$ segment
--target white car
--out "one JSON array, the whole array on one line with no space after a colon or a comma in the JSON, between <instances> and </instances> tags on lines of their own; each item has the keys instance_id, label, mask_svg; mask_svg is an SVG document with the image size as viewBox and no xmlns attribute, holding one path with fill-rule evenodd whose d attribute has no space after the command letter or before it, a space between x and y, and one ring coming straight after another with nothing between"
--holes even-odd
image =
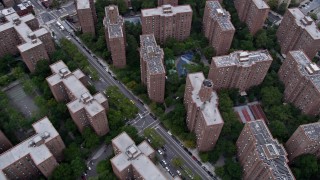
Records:
<instances>
[{"instance_id":1,"label":"white car","mask_svg":"<svg viewBox=\"0 0 320 180\"><path fill-rule=\"evenodd\" d=\"M178 170L177 169L177 173L180 177L182 175L180 171Z\"/></svg>"},{"instance_id":2,"label":"white car","mask_svg":"<svg viewBox=\"0 0 320 180\"><path fill-rule=\"evenodd\" d=\"M170 171L168 167L166 167L164 168L168 171Z\"/></svg>"},{"instance_id":3,"label":"white car","mask_svg":"<svg viewBox=\"0 0 320 180\"><path fill-rule=\"evenodd\" d=\"M164 160L162 160L163 164L166 165L167 165L167 162Z\"/></svg>"},{"instance_id":4,"label":"white car","mask_svg":"<svg viewBox=\"0 0 320 180\"><path fill-rule=\"evenodd\" d=\"M158 148L158 153L161 155L164 153L159 149Z\"/></svg>"}]
</instances>

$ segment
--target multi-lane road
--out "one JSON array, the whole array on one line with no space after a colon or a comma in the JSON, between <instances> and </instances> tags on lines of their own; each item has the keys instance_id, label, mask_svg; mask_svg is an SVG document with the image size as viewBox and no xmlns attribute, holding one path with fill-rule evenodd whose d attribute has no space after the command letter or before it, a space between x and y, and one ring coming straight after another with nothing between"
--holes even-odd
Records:
<instances>
[{"instance_id":1,"label":"multi-lane road","mask_svg":"<svg viewBox=\"0 0 320 180\"><path fill-rule=\"evenodd\" d=\"M160 124L159 120L151 116L147 107L129 90L117 79L111 71L106 63L91 52L80 40L80 39L74 36L73 32L71 32L69 26L65 30L61 30L56 24L56 21L62 21L56 17L59 17L59 15L54 13L57 11L46 12L48 11L42 7L34 0L32 2L37 10L36 12L42 13L48 13L52 15L55 19L54 21L50 19L50 23L43 21L43 26L47 26L49 30L54 32L57 41L62 38L66 38L76 45L81 52L87 57L88 61L92 67L96 69L101 81L99 86L105 87L110 86L117 86L122 93L128 98L133 101L139 110L139 112L143 117L138 116L134 119L128 122L136 128L141 136L144 129L149 128L154 128L159 135L165 140L166 144L165 145L174 156L179 157L184 161L185 166L201 177L201 179L212 179L205 170L203 170L201 166L181 147L180 143L170 135L167 132ZM66 23L61 23L65 26L68 26ZM173 174L177 174L175 171Z\"/></svg>"}]
</instances>

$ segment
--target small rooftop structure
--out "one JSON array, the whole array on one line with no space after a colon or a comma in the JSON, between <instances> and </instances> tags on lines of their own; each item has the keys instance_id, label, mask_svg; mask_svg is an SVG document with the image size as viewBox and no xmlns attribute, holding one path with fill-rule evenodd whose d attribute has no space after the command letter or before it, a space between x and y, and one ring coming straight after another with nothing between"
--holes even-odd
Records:
<instances>
[{"instance_id":1,"label":"small rooftop structure","mask_svg":"<svg viewBox=\"0 0 320 180\"><path fill-rule=\"evenodd\" d=\"M270 8L267 3L263 0L253 0L254 3L258 9L269 9Z\"/></svg>"},{"instance_id":2,"label":"small rooftop structure","mask_svg":"<svg viewBox=\"0 0 320 180\"><path fill-rule=\"evenodd\" d=\"M288 165L287 164L288 160L287 157L287 153L282 145L275 139L272 136L263 120L258 120L254 121L246 122L249 128L253 135L253 141L254 139L256 149L255 150L259 156L260 160L262 160L266 166L270 169L276 179L295 180L295 179Z\"/></svg>"},{"instance_id":3,"label":"small rooftop structure","mask_svg":"<svg viewBox=\"0 0 320 180\"><path fill-rule=\"evenodd\" d=\"M127 133L123 132L113 139L112 140L112 145L119 150L116 153L117 155L111 159L111 163L116 167L118 171L122 171L130 166L136 170L142 177L142 179L151 180L157 179L158 180L165 180L166 178L161 172L148 157L151 153L154 153L154 150L145 141L143 142L137 147L134 142L128 135ZM144 152L150 153L148 154L144 154Z\"/></svg>"},{"instance_id":4,"label":"small rooftop structure","mask_svg":"<svg viewBox=\"0 0 320 180\"><path fill-rule=\"evenodd\" d=\"M266 50L259 50L257 51L250 51L252 52L244 51L236 51L228 55L223 56L213 57L212 61L216 64L217 67L239 66L250 66L255 63L263 61L267 61L271 59L272 61L272 58L268 51Z\"/></svg>"},{"instance_id":5,"label":"small rooftop structure","mask_svg":"<svg viewBox=\"0 0 320 180\"><path fill-rule=\"evenodd\" d=\"M148 9L143 9L142 8L141 13L143 17L159 15L160 16L171 16L176 14L188 12L192 12L190 5L170 6L172 5L167 4L165 5L163 5L156 8Z\"/></svg>"},{"instance_id":6,"label":"small rooftop structure","mask_svg":"<svg viewBox=\"0 0 320 180\"><path fill-rule=\"evenodd\" d=\"M303 51L290 51L289 53L292 55L293 59L297 62L299 71L304 77L312 82L315 88L319 91L320 91L320 67L314 63L313 64Z\"/></svg>"},{"instance_id":7,"label":"small rooftop structure","mask_svg":"<svg viewBox=\"0 0 320 180\"><path fill-rule=\"evenodd\" d=\"M165 72L165 69L163 63L164 53L162 49L159 45L156 44L156 42L155 38L153 34L147 34L145 35L140 35L140 45L141 43L140 51L140 55L144 61L146 61L148 67L147 67L150 73L153 74L157 74Z\"/></svg>"},{"instance_id":8,"label":"small rooftop structure","mask_svg":"<svg viewBox=\"0 0 320 180\"><path fill-rule=\"evenodd\" d=\"M89 0L76 0L77 9L89 9L90 8L90 4Z\"/></svg>"},{"instance_id":9,"label":"small rooftop structure","mask_svg":"<svg viewBox=\"0 0 320 180\"><path fill-rule=\"evenodd\" d=\"M210 15L209 13L210 18L214 19L223 30L233 30L235 29L231 21L231 16L229 12L222 8L222 7L219 2L220 1L207 1L206 4L207 2L206 6L210 9Z\"/></svg>"},{"instance_id":10,"label":"small rooftop structure","mask_svg":"<svg viewBox=\"0 0 320 180\"><path fill-rule=\"evenodd\" d=\"M210 100L208 101L202 102L200 97L199 94L202 84L206 85L207 86L213 86L212 82L208 80L205 79L203 74L204 73L201 72L197 73L192 73L188 74L192 87L193 87L192 96L191 96L194 103L196 103L197 107L199 107L205 120L207 125L209 126L210 125L219 124L223 123L223 120L219 111L218 106L218 96L216 92L212 91Z\"/></svg>"}]
</instances>

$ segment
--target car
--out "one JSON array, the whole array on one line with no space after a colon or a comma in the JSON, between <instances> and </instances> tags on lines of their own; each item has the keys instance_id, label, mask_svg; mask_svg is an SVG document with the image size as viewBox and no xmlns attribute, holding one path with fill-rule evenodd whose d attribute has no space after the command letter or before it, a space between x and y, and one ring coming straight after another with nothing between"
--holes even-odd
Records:
<instances>
[{"instance_id":1,"label":"car","mask_svg":"<svg viewBox=\"0 0 320 180\"><path fill-rule=\"evenodd\" d=\"M194 156L192 156L192 159L196 161L197 161L197 158Z\"/></svg>"},{"instance_id":2,"label":"car","mask_svg":"<svg viewBox=\"0 0 320 180\"><path fill-rule=\"evenodd\" d=\"M167 165L167 162L164 160L161 161L161 162L166 165Z\"/></svg>"},{"instance_id":3,"label":"car","mask_svg":"<svg viewBox=\"0 0 320 180\"><path fill-rule=\"evenodd\" d=\"M214 175L209 171L206 172L212 177L214 177Z\"/></svg>"},{"instance_id":4,"label":"car","mask_svg":"<svg viewBox=\"0 0 320 180\"><path fill-rule=\"evenodd\" d=\"M176 171L179 176L181 176L182 175L180 171L178 170Z\"/></svg>"},{"instance_id":5,"label":"car","mask_svg":"<svg viewBox=\"0 0 320 180\"><path fill-rule=\"evenodd\" d=\"M172 134L169 130L168 133L171 137L172 135Z\"/></svg>"},{"instance_id":6,"label":"car","mask_svg":"<svg viewBox=\"0 0 320 180\"><path fill-rule=\"evenodd\" d=\"M89 166L87 167L90 172L91 168L91 167Z\"/></svg>"},{"instance_id":7,"label":"car","mask_svg":"<svg viewBox=\"0 0 320 180\"><path fill-rule=\"evenodd\" d=\"M136 103L132 100L129 101L133 104L134 104Z\"/></svg>"},{"instance_id":8,"label":"car","mask_svg":"<svg viewBox=\"0 0 320 180\"><path fill-rule=\"evenodd\" d=\"M164 153L159 149L158 148L158 153L161 155Z\"/></svg>"},{"instance_id":9,"label":"car","mask_svg":"<svg viewBox=\"0 0 320 180\"><path fill-rule=\"evenodd\" d=\"M174 176L174 175L170 170L169 173L173 178Z\"/></svg>"},{"instance_id":10,"label":"car","mask_svg":"<svg viewBox=\"0 0 320 180\"><path fill-rule=\"evenodd\" d=\"M148 137L147 141L150 143L151 143L151 141Z\"/></svg>"},{"instance_id":11,"label":"car","mask_svg":"<svg viewBox=\"0 0 320 180\"><path fill-rule=\"evenodd\" d=\"M72 39L68 36L65 37L69 40L70 40Z\"/></svg>"},{"instance_id":12,"label":"car","mask_svg":"<svg viewBox=\"0 0 320 180\"><path fill-rule=\"evenodd\" d=\"M163 145L162 147L163 151L166 151L166 149Z\"/></svg>"},{"instance_id":13,"label":"car","mask_svg":"<svg viewBox=\"0 0 320 180\"><path fill-rule=\"evenodd\" d=\"M164 168L168 171L170 171L168 167L166 167Z\"/></svg>"}]
</instances>

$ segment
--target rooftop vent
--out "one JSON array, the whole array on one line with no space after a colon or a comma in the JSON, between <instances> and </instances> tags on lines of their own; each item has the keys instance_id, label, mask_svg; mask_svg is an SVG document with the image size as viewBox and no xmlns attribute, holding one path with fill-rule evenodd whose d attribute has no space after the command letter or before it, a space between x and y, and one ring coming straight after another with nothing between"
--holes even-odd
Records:
<instances>
[{"instance_id":1,"label":"rooftop vent","mask_svg":"<svg viewBox=\"0 0 320 180\"><path fill-rule=\"evenodd\" d=\"M162 6L163 12L163 13L168 14L168 13L172 13L172 6L170 5L164 5Z\"/></svg>"},{"instance_id":2,"label":"rooftop vent","mask_svg":"<svg viewBox=\"0 0 320 180\"><path fill-rule=\"evenodd\" d=\"M87 103L91 102L93 99L93 98L89 92L87 92L81 95L81 99L80 100L86 104Z\"/></svg>"},{"instance_id":3,"label":"rooftop vent","mask_svg":"<svg viewBox=\"0 0 320 180\"><path fill-rule=\"evenodd\" d=\"M311 17L309 16L305 16L304 18L300 20L303 25L308 26L306 25L311 25L313 21Z\"/></svg>"},{"instance_id":4,"label":"rooftop vent","mask_svg":"<svg viewBox=\"0 0 320 180\"><path fill-rule=\"evenodd\" d=\"M69 69L65 68L63 68L59 70L59 73L60 77L64 78L68 76L70 73Z\"/></svg>"},{"instance_id":5,"label":"rooftop vent","mask_svg":"<svg viewBox=\"0 0 320 180\"><path fill-rule=\"evenodd\" d=\"M32 41L32 45L33 44L37 43L37 39L32 39L31 43Z\"/></svg>"},{"instance_id":6,"label":"rooftop vent","mask_svg":"<svg viewBox=\"0 0 320 180\"><path fill-rule=\"evenodd\" d=\"M318 64L313 63L310 63L307 67L306 65L306 69L309 74L313 74L319 72L320 72L320 68L316 65Z\"/></svg>"},{"instance_id":7,"label":"rooftop vent","mask_svg":"<svg viewBox=\"0 0 320 180\"><path fill-rule=\"evenodd\" d=\"M32 40L37 38L35 34L33 32L28 34L28 38L30 38Z\"/></svg>"},{"instance_id":8,"label":"rooftop vent","mask_svg":"<svg viewBox=\"0 0 320 180\"><path fill-rule=\"evenodd\" d=\"M138 155L139 157L140 151L133 145L135 144L132 145L127 148L125 154L126 152L126 154L129 158L129 160L137 157Z\"/></svg>"},{"instance_id":9,"label":"rooftop vent","mask_svg":"<svg viewBox=\"0 0 320 180\"><path fill-rule=\"evenodd\" d=\"M50 136L48 132L46 132L41 135L37 135L30 141L29 142L29 147L36 147L41 145L45 142L45 138L46 139ZM45 134L46 133L48 134Z\"/></svg>"},{"instance_id":10,"label":"rooftop vent","mask_svg":"<svg viewBox=\"0 0 320 180\"><path fill-rule=\"evenodd\" d=\"M21 23L21 19L20 21L19 17L15 17L12 19L14 24L17 25L19 25Z\"/></svg>"},{"instance_id":11,"label":"rooftop vent","mask_svg":"<svg viewBox=\"0 0 320 180\"><path fill-rule=\"evenodd\" d=\"M225 14L223 10L219 8L215 11L217 11L217 15L220 16L224 16Z\"/></svg>"},{"instance_id":12,"label":"rooftop vent","mask_svg":"<svg viewBox=\"0 0 320 180\"><path fill-rule=\"evenodd\" d=\"M249 60L249 53L247 52L241 52L239 55L239 60L240 62L244 62Z\"/></svg>"},{"instance_id":13,"label":"rooftop vent","mask_svg":"<svg viewBox=\"0 0 320 180\"><path fill-rule=\"evenodd\" d=\"M206 78L203 82L203 85L206 87L212 87L212 85L213 85L211 80L207 79Z\"/></svg>"}]
</instances>

